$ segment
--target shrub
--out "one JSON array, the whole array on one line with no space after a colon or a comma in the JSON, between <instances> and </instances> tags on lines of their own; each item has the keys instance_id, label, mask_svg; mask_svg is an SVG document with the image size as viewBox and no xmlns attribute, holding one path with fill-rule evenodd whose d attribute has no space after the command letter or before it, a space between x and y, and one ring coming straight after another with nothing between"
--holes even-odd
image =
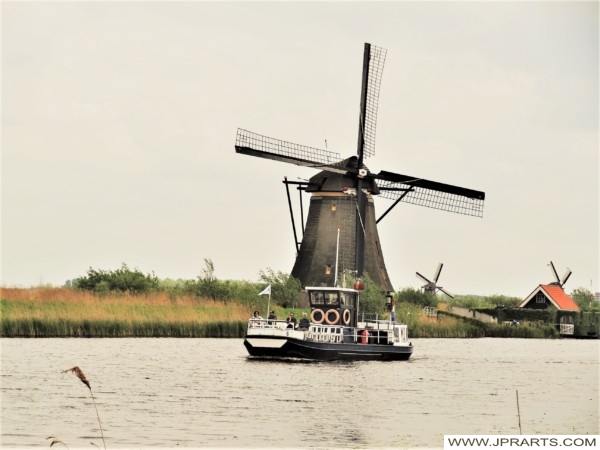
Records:
<instances>
[{"instance_id":1,"label":"shrub","mask_svg":"<svg viewBox=\"0 0 600 450\"><path fill-rule=\"evenodd\" d=\"M359 313L362 317L363 313L365 318L374 318L379 315L380 316L387 313L385 306L385 291L371 279L367 272L365 273L362 280L366 288L360 293L360 300Z\"/></svg>"},{"instance_id":2,"label":"shrub","mask_svg":"<svg viewBox=\"0 0 600 450\"><path fill-rule=\"evenodd\" d=\"M86 276L76 278L72 283L74 288L93 292L102 295L113 293L147 294L158 291L160 283L157 277L153 274L149 274L145 275L137 269L133 270L129 269L124 262L121 267L113 271L96 270L90 267Z\"/></svg>"},{"instance_id":3,"label":"shrub","mask_svg":"<svg viewBox=\"0 0 600 450\"><path fill-rule=\"evenodd\" d=\"M280 271L275 271L269 267L265 270L259 270L259 278L262 283L263 288L267 286L264 284L271 285L271 294L273 302L284 308L296 307L301 299L302 288L299 280L291 276Z\"/></svg>"},{"instance_id":4,"label":"shrub","mask_svg":"<svg viewBox=\"0 0 600 450\"><path fill-rule=\"evenodd\" d=\"M437 296L422 292L413 288L408 287L396 292L395 297L398 302L405 302L414 304L419 305L423 307L428 306L437 306L438 300Z\"/></svg>"}]
</instances>

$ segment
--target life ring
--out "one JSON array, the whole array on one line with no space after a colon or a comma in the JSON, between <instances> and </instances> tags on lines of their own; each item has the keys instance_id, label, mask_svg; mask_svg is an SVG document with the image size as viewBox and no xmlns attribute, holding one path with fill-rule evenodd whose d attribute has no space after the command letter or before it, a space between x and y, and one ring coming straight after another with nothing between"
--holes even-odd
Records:
<instances>
[{"instance_id":1,"label":"life ring","mask_svg":"<svg viewBox=\"0 0 600 450\"><path fill-rule=\"evenodd\" d=\"M324 312L320 309L314 309L311 313L311 322L319 324L323 323L325 316ZM320 314L320 319L317 319L315 316L318 314Z\"/></svg>"},{"instance_id":2,"label":"life ring","mask_svg":"<svg viewBox=\"0 0 600 450\"><path fill-rule=\"evenodd\" d=\"M345 309L343 313L343 320L346 325L348 325L350 322L351 318L351 314L349 309Z\"/></svg>"},{"instance_id":3,"label":"life ring","mask_svg":"<svg viewBox=\"0 0 600 450\"><path fill-rule=\"evenodd\" d=\"M329 309L325 315L325 320L328 324L333 325L338 323L340 318L340 315L338 311L334 309ZM334 320L330 320L329 316L332 312L333 313L335 317Z\"/></svg>"}]
</instances>

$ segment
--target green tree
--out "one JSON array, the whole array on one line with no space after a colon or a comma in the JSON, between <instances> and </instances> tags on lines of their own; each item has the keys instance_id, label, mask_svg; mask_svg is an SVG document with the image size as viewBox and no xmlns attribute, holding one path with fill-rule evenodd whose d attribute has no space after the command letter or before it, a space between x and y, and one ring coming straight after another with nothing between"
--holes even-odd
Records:
<instances>
[{"instance_id":1,"label":"green tree","mask_svg":"<svg viewBox=\"0 0 600 450\"><path fill-rule=\"evenodd\" d=\"M571 293L571 297L577 304L582 310L587 310L592 309L595 305L596 301L593 293L587 289L580 286Z\"/></svg>"},{"instance_id":2,"label":"green tree","mask_svg":"<svg viewBox=\"0 0 600 450\"><path fill-rule=\"evenodd\" d=\"M395 297L397 301L410 303L424 307L427 306L432 306L436 307L438 303L438 298L436 295L432 295L410 287L402 289L396 292Z\"/></svg>"},{"instance_id":3,"label":"green tree","mask_svg":"<svg viewBox=\"0 0 600 450\"><path fill-rule=\"evenodd\" d=\"M119 293L146 294L157 291L160 285L158 278L153 274L149 274L145 275L137 269L132 270L123 262L120 268L112 271L97 270L90 267L86 276L80 277L72 281L73 288L91 291L98 294Z\"/></svg>"},{"instance_id":4,"label":"green tree","mask_svg":"<svg viewBox=\"0 0 600 450\"><path fill-rule=\"evenodd\" d=\"M259 281L271 286L271 296L272 300L283 308L296 307L301 297L302 290L300 281L288 274L278 271L277 272L270 268L259 271Z\"/></svg>"},{"instance_id":5,"label":"green tree","mask_svg":"<svg viewBox=\"0 0 600 450\"><path fill-rule=\"evenodd\" d=\"M227 302L230 298L230 293L226 282L219 281L214 274L214 264L212 260L208 258L204 258L205 266L201 274L198 278L198 295L201 297Z\"/></svg>"},{"instance_id":6,"label":"green tree","mask_svg":"<svg viewBox=\"0 0 600 450\"><path fill-rule=\"evenodd\" d=\"M382 290L380 286L373 281L366 272L361 280L364 284L365 288L360 294L359 314L362 321L363 313L365 319L374 319L378 316L380 317L386 313L385 304L385 291Z\"/></svg>"}]
</instances>

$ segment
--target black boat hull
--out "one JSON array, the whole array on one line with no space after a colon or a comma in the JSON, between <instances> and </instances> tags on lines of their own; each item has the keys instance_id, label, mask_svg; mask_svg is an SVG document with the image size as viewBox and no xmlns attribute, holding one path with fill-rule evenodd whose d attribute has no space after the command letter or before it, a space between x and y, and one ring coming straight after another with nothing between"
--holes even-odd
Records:
<instances>
[{"instance_id":1,"label":"black boat hull","mask_svg":"<svg viewBox=\"0 0 600 450\"><path fill-rule=\"evenodd\" d=\"M412 354L413 345L402 346L377 344L341 343L330 343L310 341L287 337L281 337L253 335L244 337L244 344L248 352L252 357L267 358L297 358L326 361L333 360L381 360L385 361L402 360L408 360Z\"/></svg>"}]
</instances>

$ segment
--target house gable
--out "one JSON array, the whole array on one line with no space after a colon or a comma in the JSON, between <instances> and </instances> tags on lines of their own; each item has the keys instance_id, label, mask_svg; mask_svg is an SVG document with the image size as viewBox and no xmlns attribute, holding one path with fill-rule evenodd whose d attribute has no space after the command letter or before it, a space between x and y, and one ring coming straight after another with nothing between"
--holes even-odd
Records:
<instances>
[{"instance_id":1,"label":"house gable","mask_svg":"<svg viewBox=\"0 0 600 450\"><path fill-rule=\"evenodd\" d=\"M545 309L552 306L559 310L575 311L579 311L579 307L564 291L560 285L539 285L519 306L520 308L539 309Z\"/></svg>"}]
</instances>

